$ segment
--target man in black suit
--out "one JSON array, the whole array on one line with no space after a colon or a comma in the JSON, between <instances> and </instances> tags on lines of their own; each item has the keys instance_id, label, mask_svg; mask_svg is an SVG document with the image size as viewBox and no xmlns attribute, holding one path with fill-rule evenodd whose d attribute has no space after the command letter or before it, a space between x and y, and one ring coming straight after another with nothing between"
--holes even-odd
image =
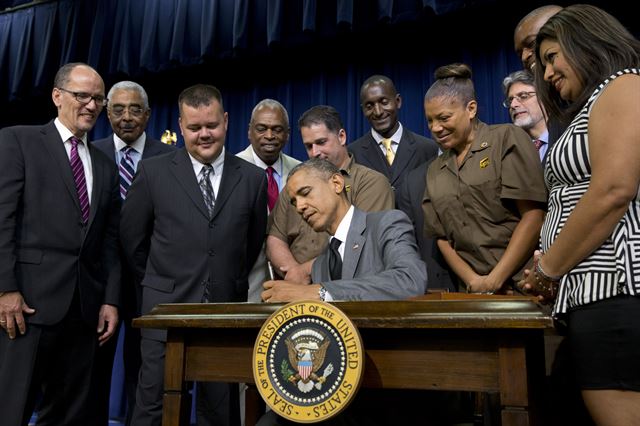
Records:
<instances>
[{"instance_id":1,"label":"man in black suit","mask_svg":"<svg viewBox=\"0 0 640 426\"><path fill-rule=\"evenodd\" d=\"M94 141L93 145L113 160L113 165L119 172L121 182L120 193L123 200L131 181L130 173L135 173L139 160L174 151L175 147L164 143L147 136L145 131L151 112L146 91L142 86L132 81L122 81L115 84L107 94L108 103L107 114L114 133L106 138ZM130 425L132 411L135 404L135 395L140 364L140 330L131 326L131 320L140 314L137 302L140 298L140 286L135 282L133 272L122 259L122 308L120 313L124 330L123 344L124 380L127 408L125 424ZM92 417L89 423L93 425L108 425L110 389L113 364L118 339L114 338L98 350L96 357L92 387Z\"/></svg>"},{"instance_id":2,"label":"man in black suit","mask_svg":"<svg viewBox=\"0 0 640 426\"><path fill-rule=\"evenodd\" d=\"M427 270L427 289L444 289L453 292L459 291L451 279L448 266L438 248L434 239L425 237L424 232L424 215L422 204L426 187L426 175L427 169L431 161L410 171L407 175L401 187L396 192L396 200L397 208L405 212L409 217L413 223L416 240L422 260L425 262Z\"/></svg>"},{"instance_id":3,"label":"man in black suit","mask_svg":"<svg viewBox=\"0 0 640 426\"><path fill-rule=\"evenodd\" d=\"M242 302L247 300L248 274L261 249L266 229L267 188L266 175L262 169L226 152L224 146L229 116L224 111L220 92L214 86L196 85L184 90L179 97L180 127L186 146L172 154L142 160L123 206L120 233L126 258L131 261L142 286L141 313L146 314L158 303ZM141 346L142 360L132 425L161 425L166 331L143 329ZM226 384L199 383L197 388L198 424L211 419L219 425L239 423L238 390ZM220 411L214 417L212 406Z\"/></svg>"},{"instance_id":4,"label":"man in black suit","mask_svg":"<svg viewBox=\"0 0 640 426\"><path fill-rule=\"evenodd\" d=\"M120 205L117 174L108 157L87 143L87 136L106 102L103 80L94 69L85 64L71 63L60 68L55 78L52 99L58 111L57 119L43 126L18 126L0 130L0 299L0 400L2 404L1 424L8 426L26 425L33 410L36 394L42 390L42 408L39 412L38 424L86 425L91 371L96 348L110 339L116 330L120 296L118 244L118 224Z\"/></svg>"},{"instance_id":5,"label":"man in black suit","mask_svg":"<svg viewBox=\"0 0 640 426\"><path fill-rule=\"evenodd\" d=\"M434 141L412 132L402 126L398 119L398 113L402 104L402 100L391 79L381 75L372 75L362 84L360 92L361 107L364 114L371 125L371 131L348 145L348 149L354 156L357 163L368 167L381 173L386 176L394 190L400 188L407 173L418 166L437 156L438 148Z\"/></svg>"}]
</instances>

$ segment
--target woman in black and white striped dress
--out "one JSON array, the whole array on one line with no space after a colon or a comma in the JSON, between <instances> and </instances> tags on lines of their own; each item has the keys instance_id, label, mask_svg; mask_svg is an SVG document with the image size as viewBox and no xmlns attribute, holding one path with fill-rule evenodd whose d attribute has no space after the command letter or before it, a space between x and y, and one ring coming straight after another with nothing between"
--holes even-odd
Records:
<instances>
[{"instance_id":1,"label":"woman in black and white striped dress","mask_svg":"<svg viewBox=\"0 0 640 426\"><path fill-rule=\"evenodd\" d=\"M640 70L640 43L611 15L593 6L573 5L562 10L548 20L537 35L536 64L537 92L549 116L571 124L551 149L545 171L545 178L549 193L548 212L541 233L541 252L536 252L534 266L523 284L525 289L549 299L555 297L554 315L567 319L572 359L585 403L597 425L640 425Z\"/></svg>"}]
</instances>

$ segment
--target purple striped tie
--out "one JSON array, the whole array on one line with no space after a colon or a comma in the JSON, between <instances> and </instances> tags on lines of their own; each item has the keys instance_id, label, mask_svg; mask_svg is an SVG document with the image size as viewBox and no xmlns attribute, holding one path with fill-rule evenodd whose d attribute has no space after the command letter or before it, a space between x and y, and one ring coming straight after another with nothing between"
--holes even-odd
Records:
<instances>
[{"instance_id":1,"label":"purple striped tie","mask_svg":"<svg viewBox=\"0 0 640 426\"><path fill-rule=\"evenodd\" d=\"M121 149L122 156L121 160L119 164L120 184L120 194L122 199L124 200L132 181L135 174L135 170L133 160L131 156L131 152L134 148L127 146Z\"/></svg>"},{"instance_id":2,"label":"purple striped tie","mask_svg":"<svg viewBox=\"0 0 640 426\"><path fill-rule=\"evenodd\" d=\"M70 139L71 144L70 159L70 163L79 199L81 210L83 223L87 224L89 216L89 200L85 176L83 165L78 153L78 144L82 144L82 141L72 136Z\"/></svg>"}]
</instances>

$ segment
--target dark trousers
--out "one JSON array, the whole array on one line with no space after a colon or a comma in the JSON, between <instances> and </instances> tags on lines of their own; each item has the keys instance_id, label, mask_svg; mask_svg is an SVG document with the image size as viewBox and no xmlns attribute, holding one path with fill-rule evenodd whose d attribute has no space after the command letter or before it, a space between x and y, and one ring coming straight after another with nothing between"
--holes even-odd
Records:
<instances>
[{"instance_id":1,"label":"dark trousers","mask_svg":"<svg viewBox=\"0 0 640 426\"><path fill-rule=\"evenodd\" d=\"M141 351L142 359L136 395L136 403L132 419L132 426L160 426L162 419L162 404L164 380L165 342L150 339L143 337L141 341ZM240 425L239 400L239 393L237 384L203 382L196 385L197 426L236 426Z\"/></svg>"},{"instance_id":2,"label":"dark trousers","mask_svg":"<svg viewBox=\"0 0 640 426\"><path fill-rule=\"evenodd\" d=\"M138 375L141 362L140 349L140 330L132 327L130 318L122 320L118 332L106 343L97 349L91 387L91 411L89 424L99 426L107 426L109 419L109 406L112 374L118 339L118 334L123 333L123 345L124 387L127 405L125 425L130 426L135 399Z\"/></svg>"},{"instance_id":3,"label":"dark trousers","mask_svg":"<svg viewBox=\"0 0 640 426\"><path fill-rule=\"evenodd\" d=\"M27 425L35 406L36 398L41 395L37 425L68 426L86 426L91 373L97 341L97 332L80 318L79 302L75 298L69 312L60 323L50 326L27 324L27 333L10 340L4 331L0 331L0 403L2 407L0 418L1 426L22 426Z\"/></svg>"}]
</instances>

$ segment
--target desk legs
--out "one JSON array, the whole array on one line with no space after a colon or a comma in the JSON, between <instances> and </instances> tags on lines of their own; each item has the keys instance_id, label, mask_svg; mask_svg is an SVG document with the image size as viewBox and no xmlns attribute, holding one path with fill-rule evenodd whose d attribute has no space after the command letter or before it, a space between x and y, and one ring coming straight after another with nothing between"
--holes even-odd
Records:
<instances>
[{"instance_id":1,"label":"desk legs","mask_svg":"<svg viewBox=\"0 0 640 426\"><path fill-rule=\"evenodd\" d=\"M190 422L191 398L187 388L187 383L184 379L185 375L185 347L183 335L174 334L169 331L166 345L165 366L165 378L163 404L163 415L162 426L188 426Z\"/></svg>"},{"instance_id":2,"label":"desk legs","mask_svg":"<svg viewBox=\"0 0 640 426\"><path fill-rule=\"evenodd\" d=\"M507 342L503 341L498 350L499 366L500 399L502 408L501 415L503 426L528 426L540 424L539 407L532 403L539 397L539 384L535 377L544 377L544 357L537 350L541 345L534 345L530 342Z\"/></svg>"}]
</instances>

